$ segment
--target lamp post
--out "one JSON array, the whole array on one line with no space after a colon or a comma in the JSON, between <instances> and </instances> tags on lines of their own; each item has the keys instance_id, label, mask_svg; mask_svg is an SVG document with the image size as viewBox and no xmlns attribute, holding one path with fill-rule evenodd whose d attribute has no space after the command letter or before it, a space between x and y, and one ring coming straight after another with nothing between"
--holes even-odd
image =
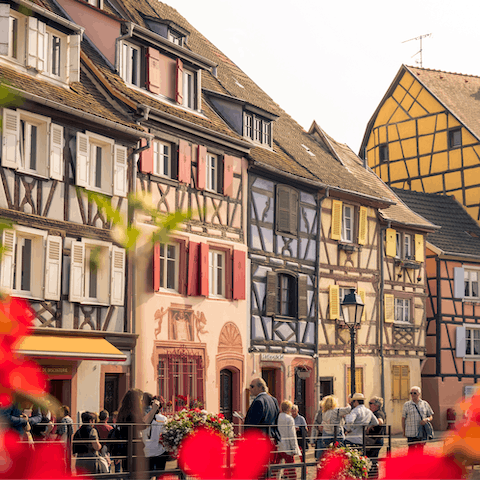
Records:
<instances>
[{"instance_id":1,"label":"lamp post","mask_svg":"<svg viewBox=\"0 0 480 480\"><path fill-rule=\"evenodd\" d=\"M355 381L355 338L356 330L360 323L364 308L364 304L360 296L356 293L355 289L350 289L350 293L344 296L341 306L344 320L350 331L351 341L351 396L355 393L356 388Z\"/></svg>"}]
</instances>

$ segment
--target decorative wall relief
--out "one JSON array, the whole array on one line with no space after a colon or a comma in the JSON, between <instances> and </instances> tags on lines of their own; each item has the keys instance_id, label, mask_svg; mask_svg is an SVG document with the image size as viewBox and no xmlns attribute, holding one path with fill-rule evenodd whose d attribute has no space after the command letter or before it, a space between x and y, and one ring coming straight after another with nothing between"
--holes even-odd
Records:
<instances>
[{"instance_id":1,"label":"decorative wall relief","mask_svg":"<svg viewBox=\"0 0 480 480\"><path fill-rule=\"evenodd\" d=\"M207 333L209 332L205 330L205 326L207 322L204 312L200 312L198 313L194 313L195 324L197 331L197 337L199 342L201 342L200 336L198 335L202 334L202 335Z\"/></svg>"},{"instance_id":2,"label":"decorative wall relief","mask_svg":"<svg viewBox=\"0 0 480 480\"><path fill-rule=\"evenodd\" d=\"M206 326L207 320L204 312L194 312L191 305L176 304L172 303L168 309L162 308L156 311L154 317L157 324L155 331L155 338L161 332L163 317L168 313L168 336L169 340L186 341L193 342L197 338L198 342L202 342L200 336L208 333Z\"/></svg>"},{"instance_id":3,"label":"decorative wall relief","mask_svg":"<svg viewBox=\"0 0 480 480\"><path fill-rule=\"evenodd\" d=\"M155 330L155 339L161 331L162 326L163 318L167 312L163 306L160 310L159 308L155 313L154 317L156 322L157 322L157 327Z\"/></svg>"}]
</instances>

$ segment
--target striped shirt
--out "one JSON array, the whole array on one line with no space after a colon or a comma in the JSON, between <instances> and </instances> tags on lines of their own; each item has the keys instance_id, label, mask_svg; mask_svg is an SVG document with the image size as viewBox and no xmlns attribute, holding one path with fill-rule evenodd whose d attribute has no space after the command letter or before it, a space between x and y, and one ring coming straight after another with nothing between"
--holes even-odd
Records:
<instances>
[{"instance_id":1,"label":"striped shirt","mask_svg":"<svg viewBox=\"0 0 480 480\"><path fill-rule=\"evenodd\" d=\"M411 400L406 402L403 407L402 416L405 420L405 433L406 437L416 438L418 435L418 430L420 423L424 418L432 416L434 413L430 405L424 400L420 399L415 409L415 403ZM420 412L421 418L417 410L417 408Z\"/></svg>"}]
</instances>

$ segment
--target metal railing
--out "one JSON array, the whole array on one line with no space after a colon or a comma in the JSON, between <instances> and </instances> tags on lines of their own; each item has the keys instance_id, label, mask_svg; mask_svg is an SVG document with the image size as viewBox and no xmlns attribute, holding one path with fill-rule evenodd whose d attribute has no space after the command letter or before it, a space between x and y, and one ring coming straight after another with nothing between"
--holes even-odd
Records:
<instances>
[{"instance_id":1,"label":"metal railing","mask_svg":"<svg viewBox=\"0 0 480 480\"><path fill-rule=\"evenodd\" d=\"M164 470L148 470L148 457L144 457L144 444L138 433L149 426L145 424L122 424L117 426L127 432L126 438L118 439L99 439L102 446L106 446L109 452L108 457L111 462L109 473L89 473L84 475L99 479L128 479L132 478L145 479L164 474L168 474L185 480L188 476L178 468L168 468ZM299 470L301 480L315 479L318 462L316 456L321 457L328 448L328 444L320 448L315 444L313 449L308 449L315 439L307 436L300 436L296 439L303 452L300 462L290 463L270 463L267 468L266 479L276 475L279 470L290 470L295 469L295 479ZM393 448L392 444L391 425L385 425L385 435L369 435L363 426L362 443L354 446L363 454L368 456L374 465L390 455ZM68 472L72 468L73 447L77 444L85 444L91 442L87 439L75 440L72 436L72 441L65 443L66 467ZM235 439L227 451L227 456L224 468L229 470L234 466L235 452ZM333 436L330 443L341 442L343 438L339 433L340 425L335 425ZM366 437L382 440L376 445L367 445ZM124 454L119 454L115 452L118 445L124 445ZM83 455L82 459L97 460L97 454L88 457ZM73 423L74 431L82 425ZM56 423L57 427L66 424ZM380 455L381 450L386 453ZM57 440L44 440L48 441L59 441ZM82 475L78 471L76 475Z\"/></svg>"}]
</instances>

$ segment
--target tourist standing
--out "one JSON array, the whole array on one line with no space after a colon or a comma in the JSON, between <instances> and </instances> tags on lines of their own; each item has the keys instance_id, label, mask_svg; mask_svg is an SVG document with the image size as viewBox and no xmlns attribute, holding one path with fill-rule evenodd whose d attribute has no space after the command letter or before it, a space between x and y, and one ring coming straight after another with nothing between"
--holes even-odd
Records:
<instances>
[{"instance_id":1,"label":"tourist standing","mask_svg":"<svg viewBox=\"0 0 480 480\"><path fill-rule=\"evenodd\" d=\"M429 404L425 400L421 399L421 388L417 386L413 386L410 390L411 399L404 404L402 414L402 422L403 434L407 439L409 450L417 449L422 453L426 441L419 436L419 427L425 425L428 421L432 421L434 412Z\"/></svg>"},{"instance_id":2,"label":"tourist standing","mask_svg":"<svg viewBox=\"0 0 480 480\"><path fill-rule=\"evenodd\" d=\"M94 428L95 416L92 412L84 412L81 414L82 426L78 429L73 438L73 454L76 455L76 469L79 470L94 474L99 473L107 473L105 472L101 472L101 467L98 458L98 452L101 448L97 430Z\"/></svg>"},{"instance_id":3,"label":"tourist standing","mask_svg":"<svg viewBox=\"0 0 480 480\"><path fill-rule=\"evenodd\" d=\"M306 420L303 416L299 414L299 409L297 405L293 405L292 408L291 414L294 419L296 432L297 436L297 440L301 451L300 460L302 463L305 453L305 449L308 448L307 443L307 439L308 433Z\"/></svg>"},{"instance_id":4,"label":"tourist standing","mask_svg":"<svg viewBox=\"0 0 480 480\"><path fill-rule=\"evenodd\" d=\"M295 423L291 413L293 404L288 399L282 402L280 407L281 411L278 417L278 429L280 436L280 440L277 446L278 464L283 460L288 464L295 463L294 456L300 454L295 428ZM286 468L284 472L284 478L291 479L296 479L296 473L295 468Z\"/></svg>"},{"instance_id":5,"label":"tourist standing","mask_svg":"<svg viewBox=\"0 0 480 480\"><path fill-rule=\"evenodd\" d=\"M322 456L326 448L328 448L329 444L336 440L340 444L344 443L345 433L344 434L345 416L351 412L351 406L342 407L338 407L338 399L331 395L324 398L322 402L322 423L321 427L322 433L322 438L318 448L319 452L316 455L317 460ZM336 439L335 436L335 428L336 430Z\"/></svg>"},{"instance_id":6,"label":"tourist standing","mask_svg":"<svg viewBox=\"0 0 480 480\"><path fill-rule=\"evenodd\" d=\"M371 410L366 408L364 404L365 400L365 396L361 393L355 393L351 398L351 405L352 409L345 419L347 434L345 440L345 444L355 447L363 446L363 432L365 427L375 426L379 424L378 420Z\"/></svg>"},{"instance_id":7,"label":"tourist standing","mask_svg":"<svg viewBox=\"0 0 480 480\"><path fill-rule=\"evenodd\" d=\"M169 456L160 440L160 436L164 429L167 419L163 414L159 412L155 416L150 425L142 432L142 439L144 443L144 453L148 460L148 467L150 471L161 471L165 470L165 465L169 458ZM160 410L164 405L160 404Z\"/></svg>"},{"instance_id":8,"label":"tourist standing","mask_svg":"<svg viewBox=\"0 0 480 480\"><path fill-rule=\"evenodd\" d=\"M372 465L369 474L370 478L378 476L378 459L379 453L384 443L386 416L385 412L383 410L383 398L374 395L369 402L369 408L378 420L378 425L371 427L368 432L368 438L367 443L368 447L366 450L366 456L371 459Z\"/></svg>"}]
</instances>

